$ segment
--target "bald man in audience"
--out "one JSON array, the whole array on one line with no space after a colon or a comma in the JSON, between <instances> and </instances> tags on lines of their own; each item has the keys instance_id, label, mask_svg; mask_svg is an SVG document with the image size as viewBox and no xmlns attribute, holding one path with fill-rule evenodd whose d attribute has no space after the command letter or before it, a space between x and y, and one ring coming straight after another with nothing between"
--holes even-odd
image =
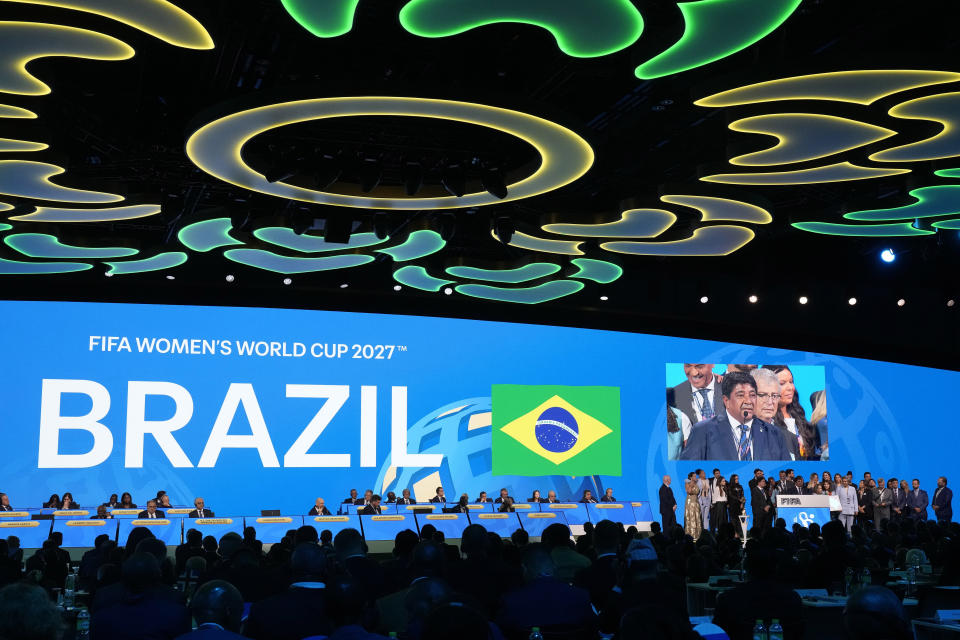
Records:
<instances>
[{"instance_id":1,"label":"bald man in audience","mask_svg":"<svg viewBox=\"0 0 960 640\"><path fill-rule=\"evenodd\" d=\"M213 580L202 585L193 596L190 607L193 617L197 624L197 629L187 634L180 636L178 640L232 640L244 638L239 633L241 626L244 607L243 597L237 588L227 581Z\"/></svg>"}]
</instances>

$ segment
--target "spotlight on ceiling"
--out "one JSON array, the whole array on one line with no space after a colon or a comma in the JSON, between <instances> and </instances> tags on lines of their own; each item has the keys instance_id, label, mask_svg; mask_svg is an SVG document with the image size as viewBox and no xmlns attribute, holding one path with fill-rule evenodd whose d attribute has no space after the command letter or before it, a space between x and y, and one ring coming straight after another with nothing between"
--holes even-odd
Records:
<instances>
[{"instance_id":1,"label":"spotlight on ceiling","mask_svg":"<svg viewBox=\"0 0 960 640\"><path fill-rule=\"evenodd\" d=\"M316 168L315 175L317 182L317 188L322 191L327 189L341 177L343 170L340 154L335 156L330 154L318 153L315 162Z\"/></svg>"},{"instance_id":2,"label":"spotlight on ceiling","mask_svg":"<svg viewBox=\"0 0 960 640\"><path fill-rule=\"evenodd\" d=\"M389 214L385 212L379 212L374 214L373 221L373 225L374 233L377 239L384 240L389 237Z\"/></svg>"},{"instance_id":3,"label":"spotlight on ceiling","mask_svg":"<svg viewBox=\"0 0 960 640\"><path fill-rule=\"evenodd\" d=\"M113 273L109 271L107 272L105 272L104 275L106 277L113 277L114 273Z\"/></svg>"},{"instance_id":4,"label":"spotlight on ceiling","mask_svg":"<svg viewBox=\"0 0 960 640\"><path fill-rule=\"evenodd\" d=\"M175 280L175 276L173 275L166 275L166 279L169 280Z\"/></svg>"},{"instance_id":5,"label":"spotlight on ceiling","mask_svg":"<svg viewBox=\"0 0 960 640\"><path fill-rule=\"evenodd\" d=\"M856 297L850 297L848 300L848 304L851 306L855 306L856 305L858 301Z\"/></svg>"},{"instance_id":6,"label":"spotlight on ceiling","mask_svg":"<svg viewBox=\"0 0 960 640\"><path fill-rule=\"evenodd\" d=\"M393 290L396 291L400 291L402 290L402 286L400 285L394 285Z\"/></svg>"},{"instance_id":7,"label":"spotlight on ceiling","mask_svg":"<svg viewBox=\"0 0 960 640\"><path fill-rule=\"evenodd\" d=\"M950 308L954 307L956 303L955 300L956 299L948 299L946 305L947 303L947 307Z\"/></svg>"},{"instance_id":8,"label":"spotlight on ceiling","mask_svg":"<svg viewBox=\"0 0 960 640\"><path fill-rule=\"evenodd\" d=\"M888 247L884 249L880 252L880 259L885 263L892 263L896 260L897 256L893 249Z\"/></svg>"},{"instance_id":9,"label":"spotlight on ceiling","mask_svg":"<svg viewBox=\"0 0 960 640\"><path fill-rule=\"evenodd\" d=\"M454 236L456 229L456 218L454 214L450 213L439 213L433 215L433 225L436 230L444 241L450 241Z\"/></svg>"},{"instance_id":10,"label":"spotlight on ceiling","mask_svg":"<svg viewBox=\"0 0 960 640\"><path fill-rule=\"evenodd\" d=\"M292 279L288 277L286 278L284 278L282 282L283 282L284 285L291 285L292 283Z\"/></svg>"},{"instance_id":11,"label":"spotlight on ceiling","mask_svg":"<svg viewBox=\"0 0 960 640\"><path fill-rule=\"evenodd\" d=\"M264 174L265 179L270 183L280 182L288 179L297 174L297 163L303 159L296 157L294 151L285 153L281 153L267 169Z\"/></svg>"},{"instance_id":12,"label":"spotlight on ceiling","mask_svg":"<svg viewBox=\"0 0 960 640\"><path fill-rule=\"evenodd\" d=\"M452 295L453 291L454 290L450 287L446 287L443 291L444 294L450 296L448 295Z\"/></svg>"},{"instance_id":13,"label":"spotlight on ceiling","mask_svg":"<svg viewBox=\"0 0 960 640\"><path fill-rule=\"evenodd\" d=\"M603 301L607 301L609 300L608 296L604 295L602 296L600 296L600 300Z\"/></svg>"},{"instance_id":14,"label":"spotlight on ceiling","mask_svg":"<svg viewBox=\"0 0 960 640\"><path fill-rule=\"evenodd\" d=\"M512 219L506 216L500 216L494 220L494 232L496 236L502 243L507 244L511 242L513 234L515 230L515 226Z\"/></svg>"},{"instance_id":15,"label":"spotlight on ceiling","mask_svg":"<svg viewBox=\"0 0 960 640\"><path fill-rule=\"evenodd\" d=\"M341 213L337 213L326 218L324 228L324 239L326 243L345 244L349 243L353 229L353 220L349 215L345 215Z\"/></svg>"},{"instance_id":16,"label":"spotlight on ceiling","mask_svg":"<svg viewBox=\"0 0 960 640\"><path fill-rule=\"evenodd\" d=\"M709 302L709 297L705 295L704 295L700 297L699 300L701 304L705 304Z\"/></svg>"},{"instance_id":17,"label":"spotlight on ceiling","mask_svg":"<svg viewBox=\"0 0 960 640\"><path fill-rule=\"evenodd\" d=\"M226 282L231 283L235 281L235 276L232 274L228 274L225 278Z\"/></svg>"},{"instance_id":18,"label":"spotlight on ceiling","mask_svg":"<svg viewBox=\"0 0 960 640\"><path fill-rule=\"evenodd\" d=\"M503 176L499 167L489 166L484 168L481 177L481 183L484 189L492 195L500 199L506 198L508 194L508 190Z\"/></svg>"},{"instance_id":19,"label":"spotlight on ceiling","mask_svg":"<svg viewBox=\"0 0 960 640\"><path fill-rule=\"evenodd\" d=\"M798 300L799 304L804 305L806 305L809 301L808 297L804 295L805 296L800 296Z\"/></svg>"},{"instance_id":20,"label":"spotlight on ceiling","mask_svg":"<svg viewBox=\"0 0 960 640\"><path fill-rule=\"evenodd\" d=\"M381 164L379 158L366 158L360 163L359 176L360 184L362 192L368 193L374 190L378 185L382 176Z\"/></svg>"},{"instance_id":21,"label":"spotlight on ceiling","mask_svg":"<svg viewBox=\"0 0 960 640\"><path fill-rule=\"evenodd\" d=\"M903 298L901 298L897 300L897 305L898 307L902 307L905 306L906 302L907 301Z\"/></svg>"},{"instance_id":22,"label":"spotlight on ceiling","mask_svg":"<svg viewBox=\"0 0 960 640\"><path fill-rule=\"evenodd\" d=\"M752 304L756 304L758 301L758 296L756 295L750 295L748 299L748 301Z\"/></svg>"},{"instance_id":23,"label":"spotlight on ceiling","mask_svg":"<svg viewBox=\"0 0 960 640\"><path fill-rule=\"evenodd\" d=\"M291 218L291 228L296 235L301 235L310 229L314 224L313 215L305 211L296 211Z\"/></svg>"},{"instance_id":24,"label":"spotlight on ceiling","mask_svg":"<svg viewBox=\"0 0 960 640\"><path fill-rule=\"evenodd\" d=\"M466 191L466 175L464 166L460 163L453 163L444 167L441 176L441 184L450 195L457 197L462 197Z\"/></svg>"},{"instance_id":25,"label":"spotlight on ceiling","mask_svg":"<svg viewBox=\"0 0 960 640\"><path fill-rule=\"evenodd\" d=\"M349 284L345 283L344 283L340 285L341 290L342 289L345 289L349 287Z\"/></svg>"},{"instance_id":26,"label":"spotlight on ceiling","mask_svg":"<svg viewBox=\"0 0 960 640\"><path fill-rule=\"evenodd\" d=\"M405 189L406 196L414 196L421 188L424 174L422 165L418 162L405 162L402 167L401 174Z\"/></svg>"}]
</instances>

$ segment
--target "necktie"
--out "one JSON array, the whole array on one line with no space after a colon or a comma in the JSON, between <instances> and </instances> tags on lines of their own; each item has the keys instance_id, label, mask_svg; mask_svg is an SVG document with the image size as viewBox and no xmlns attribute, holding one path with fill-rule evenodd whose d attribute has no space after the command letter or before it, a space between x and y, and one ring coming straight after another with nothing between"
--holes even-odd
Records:
<instances>
[{"instance_id":1,"label":"necktie","mask_svg":"<svg viewBox=\"0 0 960 640\"><path fill-rule=\"evenodd\" d=\"M749 437L749 428L745 425L739 425L740 433L740 441L738 447L740 460L751 460L751 449Z\"/></svg>"},{"instance_id":2,"label":"necktie","mask_svg":"<svg viewBox=\"0 0 960 640\"><path fill-rule=\"evenodd\" d=\"M715 415L712 405L709 400L708 393L708 389L704 388L697 391L701 396L701 415L703 420L712 419Z\"/></svg>"}]
</instances>

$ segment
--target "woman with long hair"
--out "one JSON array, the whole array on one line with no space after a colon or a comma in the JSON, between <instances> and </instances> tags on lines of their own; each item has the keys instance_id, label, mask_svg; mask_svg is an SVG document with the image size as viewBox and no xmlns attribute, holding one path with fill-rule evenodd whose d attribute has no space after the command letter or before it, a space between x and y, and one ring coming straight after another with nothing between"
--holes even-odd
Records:
<instances>
[{"instance_id":1,"label":"woman with long hair","mask_svg":"<svg viewBox=\"0 0 960 640\"><path fill-rule=\"evenodd\" d=\"M132 502L132 497L129 492L125 492L121 495L119 507L122 508L137 508L136 504Z\"/></svg>"},{"instance_id":2,"label":"woman with long hair","mask_svg":"<svg viewBox=\"0 0 960 640\"><path fill-rule=\"evenodd\" d=\"M786 428L798 442L799 452L798 459L807 460L817 460L815 452L815 432L813 426L807 421L805 411L801 405L795 385L792 371L785 365L763 365L764 369L771 370L776 374L781 385L779 407L773 422L778 426Z\"/></svg>"},{"instance_id":3,"label":"woman with long hair","mask_svg":"<svg viewBox=\"0 0 960 640\"><path fill-rule=\"evenodd\" d=\"M741 484L740 486L738 474L732 474L726 489L728 498L727 505L729 513L729 520L733 525L736 537L743 538L742 524L739 517L744 513L745 500L744 490Z\"/></svg>"},{"instance_id":4,"label":"woman with long hair","mask_svg":"<svg viewBox=\"0 0 960 640\"><path fill-rule=\"evenodd\" d=\"M815 452L819 457L820 460L829 460L827 411L826 394L824 390L819 390L810 395L811 404L813 411L811 415L810 422L813 427L815 435Z\"/></svg>"},{"instance_id":5,"label":"woman with long hair","mask_svg":"<svg viewBox=\"0 0 960 640\"><path fill-rule=\"evenodd\" d=\"M531 497L526 502L533 503L538 503L542 502L541 496L541 492L538 490L534 490Z\"/></svg>"},{"instance_id":6,"label":"woman with long hair","mask_svg":"<svg viewBox=\"0 0 960 640\"><path fill-rule=\"evenodd\" d=\"M728 504L729 500L727 480L721 476L719 480L715 480L716 489L713 496L714 501L711 510L711 517L710 526L711 530L719 531L721 526L730 522L730 517Z\"/></svg>"},{"instance_id":7,"label":"woman with long hair","mask_svg":"<svg viewBox=\"0 0 960 640\"><path fill-rule=\"evenodd\" d=\"M47 502L43 503L43 508L56 509L60 509L61 505L61 500L59 494L52 494Z\"/></svg>"},{"instance_id":8,"label":"woman with long hair","mask_svg":"<svg viewBox=\"0 0 960 640\"><path fill-rule=\"evenodd\" d=\"M62 510L73 510L78 509L81 507L75 503L71 492L65 492L62 496L60 508Z\"/></svg>"},{"instance_id":9,"label":"woman with long hair","mask_svg":"<svg viewBox=\"0 0 960 640\"><path fill-rule=\"evenodd\" d=\"M702 517L701 508L699 503L700 487L700 482L695 473L690 472L685 483L686 498L684 516L684 530L686 534L691 536L696 542L702 534Z\"/></svg>"}]
</instances>

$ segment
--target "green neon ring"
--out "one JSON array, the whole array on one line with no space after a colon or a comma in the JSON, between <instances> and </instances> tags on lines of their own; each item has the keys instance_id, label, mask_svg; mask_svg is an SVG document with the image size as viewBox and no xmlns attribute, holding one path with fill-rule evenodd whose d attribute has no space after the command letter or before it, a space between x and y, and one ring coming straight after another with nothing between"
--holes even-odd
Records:
<instances>
[{"instance_id":1,"label":"green neon ring","mask_svg":"<svg viewBox=\"0 0 960 640\"><path fill-rule=\"evenodd\" d=\"M513 201L546 193L570 183L584 175L594 163L594 153L589 144L574 132L547 120L520 112L480 104L434 99L399 97L371 97L367 96L312 99L263 106L229 115L204 125L192 134L186 145L187 155L196 166L214 177L239 187L282 198L328 205L359 208L409 210L467 208ZM241 153L244 145L258 135L285 125L319 119L355 116L394 116L427 117L463 122L495 129L522 139L535 148L542 158L536 173L508 186L508 196L502 200L486 192L471 193L458 198L453 196L422 198L378 198L336 194L301 188L281 182L271 183L243 162Z\"/></svg>"}]
</instances>

